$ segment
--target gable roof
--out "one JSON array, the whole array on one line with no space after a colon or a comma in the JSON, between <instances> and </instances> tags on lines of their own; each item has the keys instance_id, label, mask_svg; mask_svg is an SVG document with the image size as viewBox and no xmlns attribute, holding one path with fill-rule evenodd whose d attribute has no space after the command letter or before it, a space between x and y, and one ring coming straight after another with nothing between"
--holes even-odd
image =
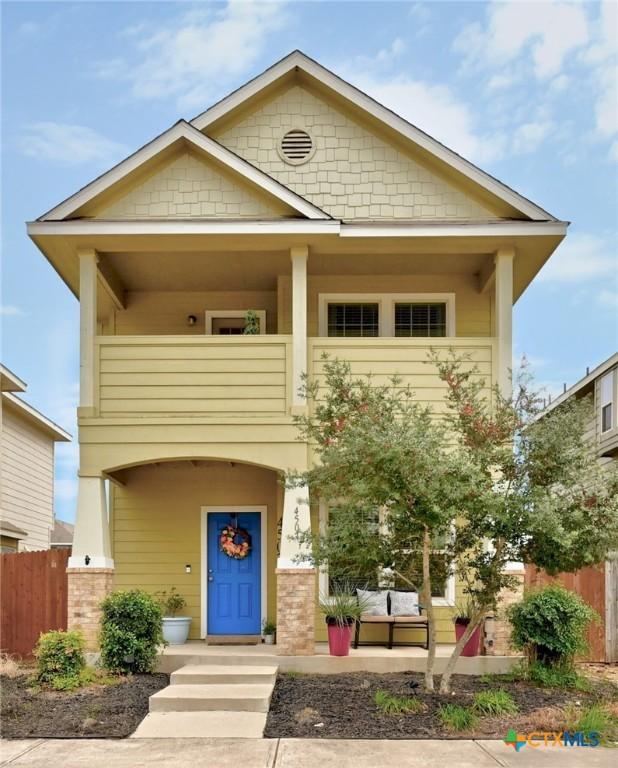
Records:
<instances>
[{"instance_id":1,"label":"gable roof","mask_svg":"<svg viewBox=\"0 0 618 768\"><path fill-rule=\"evenodd\" d=\"M301 72L312 80L374 118L429 155L433 160L454 171L530 219L538 221L558 221L552 215L421 130L300 51L296 50L194 118L190 124L204 132L248 100L271 88L294 72Z\"/></svg>"},{"instance_id":2,"label":"gable roof","mask_svg":"<svg viewBox=\"0 0 618 768\"><path fill-rule=\"evenodd\" d=\"M180 120L174 125L115 166L40 217L37 221L53 221L64 220L116 184L125 179L144 164L178 142L184 141L234 173L243 177L245 181L290 207L302 217L310 219L332 219L329 215L271 177L200 131L184 120Z\"/></svg>"},{"instance_id":3,"label":"gable roof","mask_svg":"<svg viewBox=\"0 0 618 768\"><path fill-rule=\"evenodd\" d=\"M71 442L72 438L70 434L56 424L30 405L17 396L10 392L2 392L1 395L3 406L7 406L15 408L20 414L25 419L34 425L38 429L51 437L54 442Z\"/></svg>"}]
</instances>

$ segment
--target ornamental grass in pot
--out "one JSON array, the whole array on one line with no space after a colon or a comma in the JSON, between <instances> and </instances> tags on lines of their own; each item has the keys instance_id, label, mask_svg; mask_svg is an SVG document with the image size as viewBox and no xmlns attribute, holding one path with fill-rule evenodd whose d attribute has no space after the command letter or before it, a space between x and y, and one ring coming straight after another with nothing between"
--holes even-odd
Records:
<instances>
[{"instance_id":1,"label":"ornamental grass in pot","mask_svg":"<svg viewBox=\"0 0 618 768\"><path fill-rule=\"evenodd\" d=\"M333 594L321 597L319 605L321 611L325 617L328 632L329 650L331 656L348 656L352 637L356 621L369 609L369 601L365 598L356 595L349 590L338 587L334 589Z\"/></svg>"},{"instance_id":2,"label":"ornamental grass in pot","mask_svg":"<svg viewBox=\"0 0 618 768\"><path fill-rule=\"evenodd\" d=\"M469 624L476 612L476 606L473 600L469 599L456 605L453 618L455 626L456 643L463 636ZM482 623L474 631L465 645L461 653L461 656L472 657L479 655L479 651L481 636Z\"/></svg>"},{"instance_id":3,"label":"ornamental grass in pot","mask_svg":"<svg viewBox=\"0 0 618 768\"><path fill-rule=\"evenodd\" d=\"M165 591L156 592L156 597L163 613L162 624L162 631L165 642L170 645L179 645L183 644L187 641L192 620L190 616L185 616L179 615L187 605L186 599L178 593L175 587L172 587L169 592Z\"/></svg>"}]
</instances>

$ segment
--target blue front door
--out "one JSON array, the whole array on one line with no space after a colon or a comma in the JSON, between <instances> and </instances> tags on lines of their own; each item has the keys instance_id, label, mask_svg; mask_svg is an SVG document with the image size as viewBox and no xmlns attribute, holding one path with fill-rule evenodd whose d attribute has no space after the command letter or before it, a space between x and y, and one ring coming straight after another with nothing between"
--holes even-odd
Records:
<instances>
[{"instance_id":1,"label":"blue front door","mask_svg":"<svg viewBox=\"0 0 618 768\"><path fill-rule=\"evenodd\" d=\"M244 513L209 513L207 531L208 541L207 586L207 610L208 624L207 631L209 635L247 635L259 634L261 630L261 524L259 511ZM222 552L219 545L220 534L224 527L231 524L246 530L251 538L251 548L248 555L242 560L235 559Z\"/></svg>"}]
</instances>

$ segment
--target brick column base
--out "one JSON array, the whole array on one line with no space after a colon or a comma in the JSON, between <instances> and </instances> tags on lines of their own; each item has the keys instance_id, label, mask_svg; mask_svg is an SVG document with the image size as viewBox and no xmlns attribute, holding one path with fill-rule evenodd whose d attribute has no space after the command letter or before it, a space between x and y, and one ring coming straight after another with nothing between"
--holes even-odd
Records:
<instances>
[{"instance_id":1,"label":"brick column base","mask_svg":"<svg viewBox=\"0 0 618 768\"><path fill-rule=\"evenodd\" d=\"M109 568L67 568L68 584L68 630L81 630L85 638L87 651L98 651L99 647L98 638L100 627L101 612L100 603L112 590L113 576L114 570Z\"/></svg>"},{"instance_id":2,"label":"brick column base","mask_svg":"<svg viewBox=\"0 0 618 768\"><path fill-rule=\"evenodd\" d=\"M315 610L316 588L316 571L312 568L284 568L276 570L277 580L277 651L279 655L313 655L315 651Z\"/></svg>"},{"instance_id":3,"label":"brick column base","mask_svg":"<svg viewBox=\"0 0 618 768\"><path fill-rule=\"evenodd\" d=\"M506 616L506 608L510 605L519 602L523 599L524 589L524 578L525 574L523 570L521 571L514 571L509 574L517 580L517 585L512 589L503 589L498 598L497 610L495 616L493 645L487 648L487 655L519 655L519 652L515 652L510 646L511 626Z\"/></svg>"}]
</instances>

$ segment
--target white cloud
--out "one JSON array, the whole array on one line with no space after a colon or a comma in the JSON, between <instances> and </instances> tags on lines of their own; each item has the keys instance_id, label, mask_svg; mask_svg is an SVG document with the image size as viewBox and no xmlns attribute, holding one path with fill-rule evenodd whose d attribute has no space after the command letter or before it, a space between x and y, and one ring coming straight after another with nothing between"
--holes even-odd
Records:
<instances>
[{"instance_id":1,"label":"white cloud","mask_svg":"<svg viewBox=\"0 0 618 768\"><path fill-rule=\"evenodd\" d=\"M90 127L79 125L46 121L28 124L18 142L20 151L26 155L64 165L76 165L95 162L106 163L120 159L127 153L127 149L121 144L107 138Z\"/></svg>"},{"instance_id":2,"label":"white cloud","mask_svg":"<svg viewBox=\"0 0 618 768\"><path fill-rule=\"evenodd\" d=\"M513 142L513 151L518 154L522 154L534 152L543 142L550 133L553 126L549 120L544 122L531 122L523 124L515 131Z\"/></svg>"},{"instance_id":3,"label":"white cloud","mask_svg":"<svg viewBox=\"0 0 618 768\"><path fill-rule=\"evenodd\" d=\"M393 111L448 147L470 160L481 163L501 157L507 142L502 134L482 133L477 126L476 113L447 86L425 82L405 76L382 73L378 58L370 59L364 57L350 64L335 65L333 69L350 82Z\"/></svg>"},{"instance_id":4,"label":"white cloud","mask_svg":"<svg viewBox=\"0 0 618 768\"><path fill-rule=\"evenodd\" d=\"M539 282L552 283L581 283L594 280L616 280L618 276L618 259L616 255L616 245L610 238L586 233L577 233L566 238L539 274L538 278Z\"/></svg>"},{"instance_id":5,"label":"white cloud","mask_svg":"<svg viewBox=\"0 0 618 768\"><path fill-rule=\"evenodd\" d=\"M0 316L6 316L4 317L13 316L23 316L28 314L20 308L14 305L0 305Z\"/></svg>"},{"instance_id":6,"label":"white cloud","mask_svg":"<svg viewBox=\"0 0 618 768\"><path fill-rule=\"evenodd\" d=\"M618 289L614 290L604 289L598 294L598 300L600 304L616 311L618 311Z\"/></svg>"},{"instance_id":7,"label":"white cloud","mask_svg":"<svg viewBox=\"0 0 618 768\"><path fill-rule=\"evenodd\" d=\"M518 0L509 0L505 2L494 2L488 8L485 23L476 22L465 26L454 42L455 51L463 54L467 66L495 66L512 62L523 54L529 52L536 77L542 79L559 74L566 56L586 44L589 38L588 23L585 10L582 5L566 2L522 2Z\"/></svg>"},{"instance_id":8,"label":"white cloud","mask_svg":"<svg viewBox=\"0 0 618 768\"><path fill-rule=\"evenodd\" d=\"M122 77L130 82L133 96L141 99L176 98L180 108L205 108L212 97L220 92L222 86L235 80L253 65L266 48L270 36L281 29L287 20L282 3L244 2L240 0L230 0L224 8L215 10L215 6L203 6L182 15L174 22L158 28L148 27L143 24L126 31L125 44L133 45L133 53L137 61L118 59L98 63L97 70L99 76L109 78Z\"/></svg>"}]
</instances>

